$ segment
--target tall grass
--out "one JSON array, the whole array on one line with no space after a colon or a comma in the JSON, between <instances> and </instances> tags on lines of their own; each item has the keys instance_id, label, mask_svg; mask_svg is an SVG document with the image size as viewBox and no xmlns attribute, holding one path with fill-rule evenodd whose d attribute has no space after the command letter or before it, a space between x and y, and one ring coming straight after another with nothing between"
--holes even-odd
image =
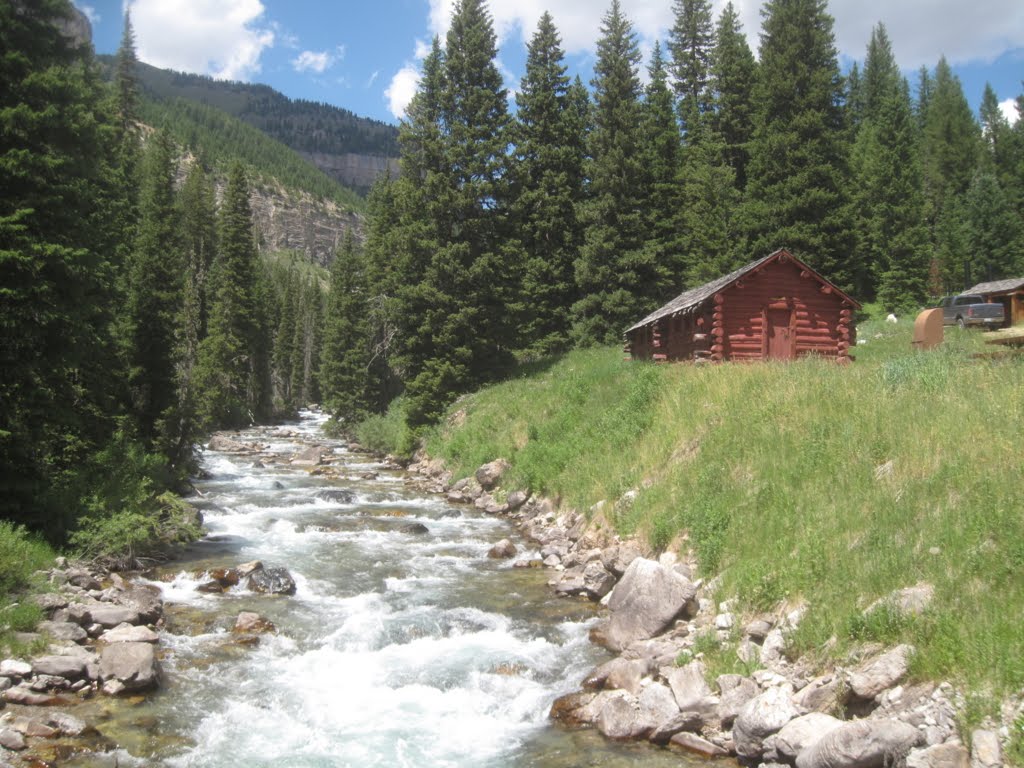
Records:
<instances>
[{"instance_id":1,"label":"tall grass","mask_svg":"<svg viewBox=\"0 0 1024 768\"><path fill-rule=\"evenodd\" d=\"M31 630L42 617L42 611L33 603L24 601L29 588L41 586L35 572L46 567L53 561L54 552L43 540L28 533L22 527L0 520L0 652L16 646L13 641L14 633Z\"/></svg>"},{"instance_id":2,"label":"tall grass","mask_svg":"<svg viewBox=\"0 0 1024 768\"><path fill-rule=\"evenodd\" d=\"M584 512L603 499L608 520L621 533L639 533L658 549L674 544L693 548L706 574L723 572L722 589L752 611L772 608L783 600L809 602L809 612L792 642L794 652L815 653L827 645L835 655L864 640L915 643L915 671L921 677L950 679L998 693L1024 687L1024 575L1024 361L972 359L984 339L978 332L949 332L946 345L930 353L911 352L909 328L867 323L861 327L857 363L843 367L816 358L790 364L662 365L626 362L613 350L576 351L539 373L490 387L458 402L448 420L427 436L428 453L445 458L458 477L501 455L512 462L512 482ZM862 615L866 605L891 591L920 581L932 582L937 593L931 609L916 619Z\"/></svg>"}]
</instances>

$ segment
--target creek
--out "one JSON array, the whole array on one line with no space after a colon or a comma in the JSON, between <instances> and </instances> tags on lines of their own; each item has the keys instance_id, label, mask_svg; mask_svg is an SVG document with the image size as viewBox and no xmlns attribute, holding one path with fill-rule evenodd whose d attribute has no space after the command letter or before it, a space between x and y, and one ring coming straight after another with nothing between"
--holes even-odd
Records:
<instances>
[{"instance_id":1,"label":"creek","mask_svg":"<svg viewBox=\"0 0 1024 768\"><path fill-rule=\"evenodd\" d=\"M319 434L324 416L305 411L299 423L246 430L237 439L264 445L258 456L205 452L195 505L202 510L209 535L151 578L163 590L166 626L162 634L164 685L148 698L104 699L101 732L121 745L115 753L71 761L73 766L164 766L168 768L430 766L536 766L543 768L644 766L654 768L687 762L680 754L640 744L614 745L592 731L566 731L549 723L548 712L555 697L576 689L587 672L609 657L587 639L597 614L594 604L555 597L543 569L512 568L512 561L488 559L487 551L498 540L511 537L525 558L538 556L507 521L416 491L403 482L404 475ZM204 570L255 561L289 569L298 587L291 597L257 595L236 586L222 595L198 592ZM290 466L289 459L314 442L333 450L334 477L311 474L309 467ZM230 632L239 611L254 611L275 623L278 632L249 642Z\"/></svg>"}]
</instances>

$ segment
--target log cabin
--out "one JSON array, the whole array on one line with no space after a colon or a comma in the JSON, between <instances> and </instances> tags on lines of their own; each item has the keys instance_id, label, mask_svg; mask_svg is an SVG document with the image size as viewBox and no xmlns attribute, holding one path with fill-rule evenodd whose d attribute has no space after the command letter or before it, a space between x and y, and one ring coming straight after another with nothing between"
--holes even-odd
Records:
<instances>
[{"instance_id":1,"label":"log cabin","mask_svg":"<svg viewBox=\"0 0 1024 768\"><path fill-rule=\"evenodd\" d=\"M814 270L784 249L780 249L733 272L682 294L638 322L625 332L626 350L634 360L675 361L687 360L728 361L790 360L813 354L845 363L851 360L850 349L855 343L854 311L860 308L860 304Z\"/></svg>"},{"instance_id":2,"label":"log cabin","mask_svg":"<svg viewBox=\"0 0 1024 768\"><path fill-rule=\"evenodd\" d=\"M1003 304L1005 317L1004 327L1009 327L1024 322L1024 278L1013 278L998 281L979 283L963 293L981 295L988 302L999 302Z\"/></svg>"}]
</instances>

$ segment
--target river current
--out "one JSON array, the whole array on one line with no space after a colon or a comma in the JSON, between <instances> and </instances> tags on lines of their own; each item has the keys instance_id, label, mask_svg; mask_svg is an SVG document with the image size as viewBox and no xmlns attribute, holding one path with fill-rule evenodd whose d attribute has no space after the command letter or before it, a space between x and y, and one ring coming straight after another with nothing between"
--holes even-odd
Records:
<instances>
[{"instance_id":1,"label":"river current","mask_svg":"<svg viewBox=\"0 0 1024 768\"><path fill-rule=\"evenodd\" d=\"M554 597L544 570L512 568L512 560L489 560L486 552L499 539L511 537L525 558L538 556L507 521L409 489L400 474L319 435L324 416L305 411L299 423L248 430L239 439L268 446L263 452L280 460L256 462L254 456L205 452L195 505L201 509L210 535L151 579L163 590L167 626L161 636L164 685L155 695L105 705L101 730L122 745L115 753L72 765L164 766L168 768L307 768L536 766L546 768L681 765L682 756L644 745L614 745L593 732L569 732L551 724L547 714L556 696L575 690L588 671L609 657L587 639L597 614L590 603ZM289 569L298 591L289 597L255 595L238 586L221 595L198 592L204 569L233 566L252 560ZM329 445L343 469L342 478L318 477L286 460L312 442ZM274 622L278 631L249 644L230 632L239 611L254 611Z\"/></svg>"}]
</instances>

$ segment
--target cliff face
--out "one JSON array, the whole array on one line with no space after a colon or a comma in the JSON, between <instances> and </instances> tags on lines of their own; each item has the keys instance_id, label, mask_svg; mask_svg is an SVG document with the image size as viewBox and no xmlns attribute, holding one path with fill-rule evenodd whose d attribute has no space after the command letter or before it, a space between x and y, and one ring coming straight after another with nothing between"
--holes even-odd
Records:
<instances>
[{"instance_id":1,"label":"cliff face","mask_svg":"<svg viewBox=\"0 0 1024 768\"><path fill-rule=\"evenodd\" d=\"M286 190L282 187L254 184L250 198L258 245L261 251L271 252L289 250L300 251L310 260L325 266L329 265L348 231L352 231L357 242L362 241L364 220L361 215L344 209L332 202L314 198L307 194Z\"/></svg>"},{"instance_id":2,"label":"cliff face","mask_svg":"<svg viewBox=\"0 0 1024 768\"><path fill-rule=\"evenodd\" d=\"M394 178L398 176L399 162L397 158L374 155L350 153L338 154L299 152L299 154L343 185L365 194L377 178L387 172Z\"/></svg>"}]
</instances>

